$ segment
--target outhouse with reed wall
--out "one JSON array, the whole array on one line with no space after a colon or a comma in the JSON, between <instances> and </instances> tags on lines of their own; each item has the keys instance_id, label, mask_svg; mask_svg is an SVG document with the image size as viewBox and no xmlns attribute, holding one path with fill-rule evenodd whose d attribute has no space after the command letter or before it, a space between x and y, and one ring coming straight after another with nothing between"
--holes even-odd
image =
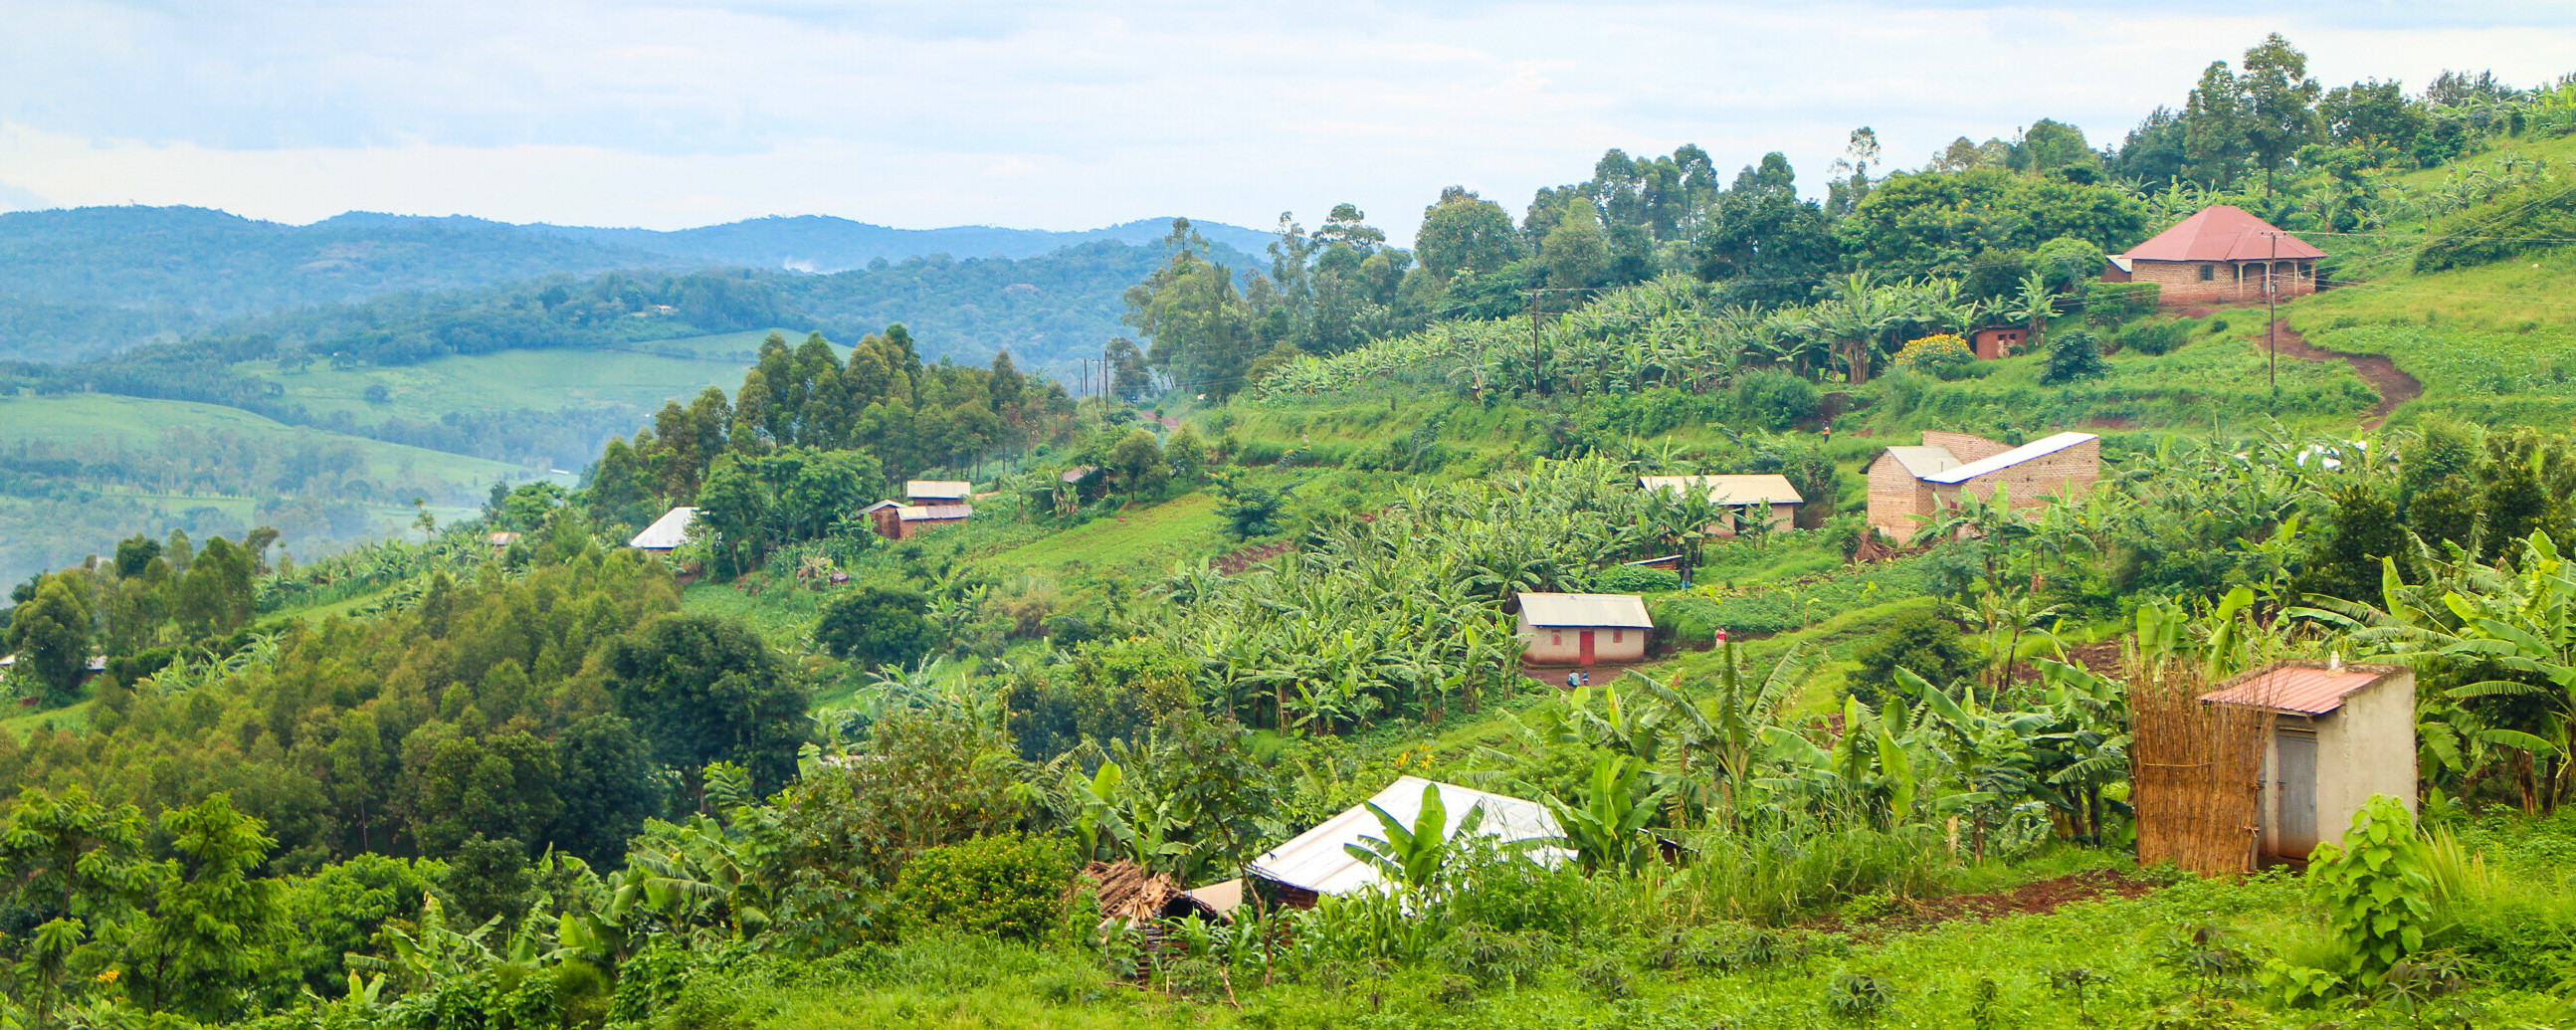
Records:
<instances>
[{"instance_id":1,"label":"outhouse with reed wall","mask_svg":"<svg viewBox=\"0 0 2576 1030\"><path fill-rule=\"evenodd\" d=\"M2207 704L2241 706L2271 713L2271 726L2264 748L2256 809L2257 854L2272 860L2304 861L2319 842L2339 840L2367 799L2378 793L2400 799L2411 813L2416 810L2418 778L2414 671L2402 666L2287 660L2272 663L2226 681L2200 698Z\"/></svg>"}]
</instances>

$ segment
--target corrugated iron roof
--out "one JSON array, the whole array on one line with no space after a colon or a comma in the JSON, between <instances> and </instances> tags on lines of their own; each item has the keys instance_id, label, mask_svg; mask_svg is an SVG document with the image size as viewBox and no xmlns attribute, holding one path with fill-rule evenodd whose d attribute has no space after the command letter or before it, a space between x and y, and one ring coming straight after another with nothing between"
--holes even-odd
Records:
<instances>
[{"instance_id":1,"label":"corrugated iron roof","mask_svg":"<svg viewBox=\"0 0 2576 1030\"><path fill-rule=\"evenodd\" d=\"M1897 461L1904 470L1918 479L1960 466L1962 462L1946 447L1927 445L1899 445L1887 447L1886 453Z\"/></svg>"},{"instance_id":2,"label":"corrugated iron roof","mask_svg":"<svg viewBox=\"0 0 2576 1030\"><path fill-rule=\"evenodd\" d=\"M1059 478L1061 482L1069 484L1079 483L1087 479L1098 471L1096 466L1083 465L1074 467L1060 474Z\"/></svg>"},{"instance_id":3,"label":"corrugated iron roof","mask_svg":"<svg viewBox=\"0 0 2576 1030\"><path fill-rule=\"evenodd\" d=\"M2325 715L2339 708L2344 698L2381 681L2397 670L2386 667L2348 665L2336 670L2303 664L2283 664L2235 678L2220 689L2201 695L2204 702L2268 707L2281 712L2309 716Z\"/></svg>"},{"instance_id":4,"label":"corrugated iron roof","mask_svg":"<svg viewBox=\"0 0 2576 1030\"><path fill-rule=\"evenodd\" d=\"M1993 456L1921 477L1931 482L1943 484L1958 484L1973 478L2028 461L2047 456L2098 438L2096 434L2064 431Z\"/></svg>"},{"instance_id":5,"label":"corrugated iron roof","mask_svg":"<svg viewBox=\"0 0 2576 1030\"><path fill-rule=\"evenodd\" d=\"M670 550L686 543L688 528L697 516L698 508L682 506L673 508L629 541L631 546L641 549Z\"/></svg>"},{"instance_id":6,"label":"corrugated iron roof","mask_svg":"<svg viewBox=\"0 0 2576 1030\"><path fill-rule=\"evenodd\" d=\"M971 505L902 506L898 508L898 520L907 522L963 519L971 516L974 510Z\"/></svg>"},{"instance_id":7,"label":"corrugated iron roof","mask_svg":"<svg viewBox=\"0 0 2576 1030\"><path fill-rule=\"evenodd\" d=\"M1628 628L1652 628L1653 624L1642 599L1636 595L1603 594L1533 593L1524 592L1517 595L1522 611L1532 625Z\"/></svg>"},{"instance_id":8,"label":"corrugated iron roof","mask_svg":"<svg viewBox=\"0 0 2576 1030\"><path fill-rule=\"evenodd\" d=\"M1285 884L1331 895L1347 894L1382 881L1376 867L1350 854L1345 845L1358 844L1362 836L1385 839L1386 830L1365 804L1344 811L1257 858L1249 867L1252 873ZM1471 809L1481 808L1486 812L1476 834L1507 842L1561 838L1562 830L1544 804L1403 775L1369 800L1411 829L1419 815L1425 787L1435 788L1446 814L1445 833L1455 834ZM1563 848L1535 848L1530 857L1550 865L1572 856Z\"/></svg>"},{"instance_id":9,"label":"corrugated iron roof","mask_svg":"<svg viewBox=\"0 0 2576 1030\"><path fill-rule=\"evenodd\" d=\"M905 490L907 498L928 498L935 499L964 498L972 495L972 482L961 481L907 480Z\"/></svg>"},{"instance_id":10,"label":"corrugated iron roof","mask_svg":"<svg viewBox=\"0 0 2576 1030\"><path fill-rule=\"evenodd\" d=\"M2238 207L2223 204L2207 207L2120 256L2129 260L2192 261L2230 261L2323 258L2326 253ZM2264 233L2280 233L2277 242Z\"/></svg>"},{"instance_id":11,"label":"corrugated iron roof","mask_svg":"<svg viewBox=\"0 0 2576 1030\"><path fill-rule=\"evenodd\" d=\"M1695 487L1706 489L1711 502L1723 505L1746 505L1758 503L1804 503L1802 497L1786 476L1775 474L1744 474L1738 475L1650 476L1640 478L1641 487L1648 491L1678 491Z\"/></svg>"}]
</instances>

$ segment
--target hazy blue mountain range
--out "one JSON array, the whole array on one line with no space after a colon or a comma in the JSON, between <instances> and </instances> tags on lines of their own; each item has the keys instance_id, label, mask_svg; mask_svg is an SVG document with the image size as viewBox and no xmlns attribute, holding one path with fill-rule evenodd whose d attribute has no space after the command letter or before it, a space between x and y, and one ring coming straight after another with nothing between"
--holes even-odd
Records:
<instances>
[{"instance_id":1,"label":"hazy blue mountain range","mask_svg":"<svg viewBox=\"0 0 2576 1030\"><path fill-rule=\"evenodd\" d=\"M255 220L203 208L128 206L0 212L0 359L60 361L107 352L149 340L180 338L241 316L360 301L393 292L469 290L560 273L582 276L618 269L688 270L713 265L826 272L943 253L955 258L1024 258L1093 242L1148 243L1165 235L1170 219L1148 219L1081 233L977 227L905 231L829 217L768 218L673 232L518 225L466 217L431 218L354 212L302 226ZM1238 227L1206 222L1199 231L1210 238L1256 254L1268 236Z\"/></svg>"},{"instance_id":2,"label":"hazy blue mountain range","mask_svg":"<svg viewBox=\"0 0 2576 1030\"><path fill-rule=\"evenodd\" d=\"M900 261L910 257L944 253L959 259L988 257L1023 258L1049 253L1065 246L1107 240L1139 245L1162 240L1169 232L1171 217L1142 219L1099 229L1071 232L966 226L926 230L895 229L825 215L764 218L668 232L639 229L586 228L533 225L527 228L610 246L637 249L709 263L812 272L830 272L864 267L875 260ZM1219 223L1193 222L1202 237L1257 255L1274 238L1270 233Z\"/></svg>"}]
</instances>

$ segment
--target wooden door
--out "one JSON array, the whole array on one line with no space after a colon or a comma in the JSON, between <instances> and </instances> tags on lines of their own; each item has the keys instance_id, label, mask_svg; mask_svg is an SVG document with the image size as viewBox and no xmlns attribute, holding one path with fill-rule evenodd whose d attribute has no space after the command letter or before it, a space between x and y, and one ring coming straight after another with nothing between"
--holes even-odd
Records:
<instances>
[{"instance_id":1,"label":"wooden door","mask_svg":"<svg viewBox=\"0 0 2576 1030\"><path fill-rule=\"evenodd\" d=\"M1583 666L1588 667L1594 665L1596 660L1596 638L1594 630L1586 629L1580 632L1579 639L1579 663Z\"/></svg>"},{"instance_id":2,"label":"wooden door","mask_svg":"<svg viewBox=\"0 0 2576 1030\"><path fill-rule=\"evenodd\" d=\"M2275 852L2283 857L2304 859L2318 844L2319 831L2316 807L2317 740L2313 734L2284 732L2276 736L2276 763L2274 788L2276 828L2273 843Z\"/></svg>"}]
</instances>

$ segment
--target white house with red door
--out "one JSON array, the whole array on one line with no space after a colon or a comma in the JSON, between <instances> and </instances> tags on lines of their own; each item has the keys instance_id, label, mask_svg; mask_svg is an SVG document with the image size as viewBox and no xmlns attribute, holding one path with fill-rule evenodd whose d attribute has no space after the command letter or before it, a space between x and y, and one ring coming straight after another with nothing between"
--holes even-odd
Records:
<instances>
[{"instance_id":1,"label":"white house with red door","mask_svg":"<svg viewBox=\"0 0 2576 1030\"><path fill-rule=\"evenodd\" d=\"M1549 593L1518 593L1520 611L1517 623L1518 635L1525 645L1524 664L1548 666L1592 666L1596 664L1623 664L1642 661L1653 624L1641 597L1634 595Z\"/></svg>"}]
</instances>

